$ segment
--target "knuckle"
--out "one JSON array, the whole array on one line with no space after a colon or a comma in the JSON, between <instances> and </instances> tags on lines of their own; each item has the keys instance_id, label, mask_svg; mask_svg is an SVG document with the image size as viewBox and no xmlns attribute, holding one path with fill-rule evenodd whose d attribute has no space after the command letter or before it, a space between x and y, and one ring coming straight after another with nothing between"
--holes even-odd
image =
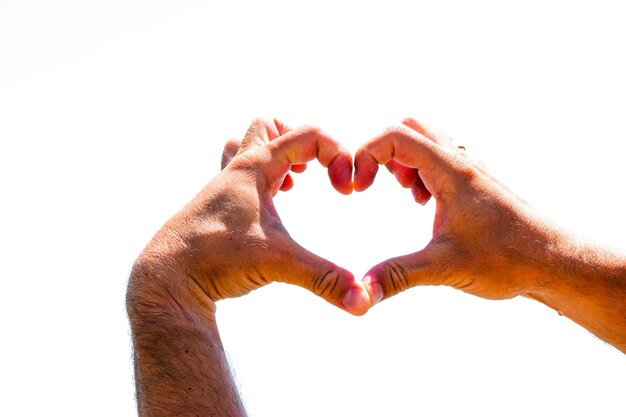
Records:
<instances>
[{"instance_id":1,"label":"knuckle","mask_svg":"<svg viewBox=\"0 0 626 417\"><path fill-rule=\"evenodd\" d=\"M253 126L258 127L264 127L273 124L273 122L269 119L265 117L257 117L253 120L252 124Z\"/></svg>"},{"instance_id":2,"label":"knuckle","mask_svg":"<svg viewBox=\"0 0 626 417\"><path fill-rule=\"evenodd\" d=\"M408 288L409 288L410 284L408 274L405 268L396 261L389 261L386 265L386 271L388 279L389 285L393 288L394 293L398 293Z\"/></svg>"},{"instance_id":3,"label":"knuckle","mask_svg":"<svg viewBox=\"0 0 626 417\"><path fill-rule=\"evenodd\" d=\"M393 125L386 128L382 136L394 140L394 144L397 140L404 141L412 141L417 140L416 133L411 129L406 126L401 124L402 125Z\"/></svg>"},{"instance_id":4,"label":"knuckle","mask_svg":"<svg viewBox=\"0 0 626 417\"><path fill-rule=\"evenodd\" d=\"M478 177L479 173L476 167L468 157L463 153L455 152L453 156L453 165L457 174L461 180L465 183L471 183Z\"/></svg>"},{"instance_id":5,"label":"knuckle","mask_svg":"<svg viewBox=\"0 0 626 417\"><path fill-rule=\"evenodd\" d=\"M400 125L392 125L387 127L384 131L384 135L386 136L399 135L405 133L403 127Z\"/></svg>"},{"instance_id":6,"label":"knuckle","mask_svg":"<svg viewBox=\"0 0 626 417\"><path fill-rule=\"evenodd\" d=\"M232 138L226 141L225 148L231 150L231 151L236 150L238 150L241 145L241 141L240 139Z\"/></svg>"},{"instance_id":7,"label":"knuckle","mask_svg":"<svg viewBox=\"0 0 626 417\"><path fill-rule=\"evenodd\" d=\"M238 152L242 143L238 140L234 139L231 139L226 142L222 154L222 169L233 159Z\"/></svg>"},{"instance_id":8,"label":"knuckle","mask_svg":"<svg viewBox=\"0 0 626 417\"><path fill-rule=\"evenodd\" d=\"M298 129L303 135L311 135L316 136L322 134L322 130L318 127L313 125L307 124L305 125L304 125Z\"/></svg>"},{"instance_id":9,"label":"knuckle","mask_svg":"<svg viewBox=\"0 0 626 417\"><path fill-rule=\"evenodd\" d=\"M274 124L272 120L262 117L258 117L253 120L248 129L245 136L247 138L252 138L260 136L264 136L264 132L268 132L276 129Z\"/></svg>"},{"instance_id":10,"label":"knuckle","mask_svg":"<svg viewBox=\"0 0 626 417\"><path fill-rule=\"evenodd\" d=\"M315 294L324 298L329 298L335 291L339 282L339 272L335 270L331 270L324 273L318 275L314 278L312 286L312 290Z\"/></svg>"}]
</instances>

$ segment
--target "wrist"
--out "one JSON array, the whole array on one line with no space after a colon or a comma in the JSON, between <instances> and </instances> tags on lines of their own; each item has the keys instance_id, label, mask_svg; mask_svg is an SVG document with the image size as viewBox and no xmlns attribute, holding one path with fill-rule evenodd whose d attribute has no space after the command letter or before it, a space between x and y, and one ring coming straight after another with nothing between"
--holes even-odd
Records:
<instances>
[{"instance_id":1,"label":"wrist","mask_svg":"<svg viewBox=\"0 0 626 417\"><path fill-rule=\"evenodd\" d=\"M622 254L617 253L595 245L574 235L564 231L554 231L550 237L550 244L545 246L546 250L541 262L536 264L534 270L535 279L534 284L524 295L540 300L550 299L554 297L561 297L568 294L574 294L589 288L594 288L599 284L605 285L611 280L610 286L623 288L626 276L626 257Z\"/></svg>"},{"instance_id":2,"label":"wrist","mask_svg":"<svg viewBox=\"0 0 626 417\"><path fill-rule=\"evenodd\" d=\"M142 253L136 261L130 276L126 295L127 313L132 324L145 321L155 322L168 321L174 319L190 319L197 316L215 322L215 304L189 275L176 269L166 258L160 257L152 253Z\"/></svg>"},{"instance_id":3,"label":"wrist","mask_svg":"<svg viewBox=\"0 0 626 417\"><path fill-rule=\"evenodd\" d=\"M513 270L516 275L519 286L519 295L535 298L548 289L557 285L565 260L574 252L572 236L551 224L539 218L534 218L526 222L527 225L516 238L520 243L517 251L520 261Z\"/></svg>"}]
</instances>

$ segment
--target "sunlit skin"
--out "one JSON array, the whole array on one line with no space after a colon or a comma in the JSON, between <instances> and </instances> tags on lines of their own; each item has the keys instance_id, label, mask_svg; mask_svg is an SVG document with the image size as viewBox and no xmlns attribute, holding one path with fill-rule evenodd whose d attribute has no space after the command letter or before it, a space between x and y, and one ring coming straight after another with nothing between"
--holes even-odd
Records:
<instances>
[{"instance_id":1,"label":"sunlit skin","mask_svg":"<svg viewBox=\"0 0 626 417\"><path fill-rule=\"evenodd\" d=\"M367 273L363 280L374 302L391 297L399 292L418 285L447 285L487 299L506 299L521 295L538 300L576 321L601 338L626 352L626 257L579 241L576 237L547 222L522 200L491 176L480 163L475 162L446 136L431 131L415 120L407 119L401 124L390 128L361 147L355 154L354 188L358 191L366 190L373 182L380 164L385 164L404 187L410 188L416 202L424 204L432 197L437 201L432 240L426 247L415 253L390 259L375 266Z\"/></svg>"},{"instance_id":2,"label":"sunlit skin","mask_svg":"<svg viewBox=\"0 0 626 417\"><path fill-rule=\"evenodd\" d=\"M288 171L304 171L307 162L316 159L327 168L331 184L342 194L352 193L352 156L335 140L314 126L291 129L278 121L254 120L242 142L230 140L225 147L222 163L223 170L185 207L164 225L138 258L132 271L127 294L127 306L133 334L138 409L141 416L182 415L239 416L245 413L229 372L215 319L215 302L225 298L239 297L274 280L301 286L353 315L363 315L370 307L369 296L362 283L348 271L306 250L291 238L281 222L272 200L279 189L288 190L294 183Z\"/></svg>"},{"instance_id":3,"label":"sunlit skin","mask_svg":"<svg viewBox=\"0 0 626 417\"><path fill-rule=\"evenodd\" d=\"M185 207L167 222L138 257L128 284L127 307L133 334L138 409L141 416L197 415L210 416L245 416L245 411L231 377L215 319L215 303L222 299L242 296L275 280L301 286L354 316L365 314L370 308L400 292L419 285L447 285L484 298L505 299L521 295L541 301L584 326L598 336L626 353L626 257L583 243L544 220L444 135L434 133L412 118L390 128L361 147L354 156L354 178L352 157L337 141L318 128L308 126L292 129L280 122L260 119L254 121L242 141L232 140L226 144L222 158L222 171ZM393 258L376 265L359 281L349 271L304 249L288 235L272 202L278 190L289 190L294 184L290 172L303 172L314 158L327 168L332 186L342 194L366 190L373 182L380 165L385 165L405 188L410 189L415 202L424 204L434 197L436 206L432 240L426 247L410 255Z\"/></svg>"},{"instance_id":4,"label":"sunlit skin","mask_svg":"<svg viewBox=\"0 0 626 417\"><path fill-rule=\"evenodd\" d=\"M293 131L278 121L257 120L251 126L242 142L232 140L227 143L222 159L223 171L208 184L200 194L164 226L163 230L146 249L140 258L141 264L155 251L161 258L164 242L171 253L167 256L175 265L185 265L185 272L212 301L240 296L273 281L287 282L307 288L331 303L356 315L364 314L369 306L367 295L360 281L356 281L350 272L304 249L291 238L281 222L272 200L279 190L287 190L293 186L290 169L302 172L306 167L306 162L316 159L327 168L331 184L341 194L350 194L352 190L352 157L340 144L317 128L303 127ZM349 293L355 296L347 308L342 301Z\"/></svg>"}]
</instances>

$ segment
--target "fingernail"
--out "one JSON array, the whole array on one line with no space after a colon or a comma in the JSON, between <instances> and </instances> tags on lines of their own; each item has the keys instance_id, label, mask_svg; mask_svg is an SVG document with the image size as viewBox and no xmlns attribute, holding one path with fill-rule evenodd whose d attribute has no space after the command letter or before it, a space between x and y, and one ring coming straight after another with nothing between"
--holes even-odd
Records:
<instances>
[{"instance_id":1,"label":"fingernail","mask_svg":"<svg viewBox=\"0 0 626 417\"><path fill-rule=\"evenodd\" d=\"M359 315L363 313L365 307L366 301L361 290L353 288L346 293L342 299L342 303L347 310L353 314Z\"/></svg>"},{"instance_id":2,"label":"fingernail","mask_svg":"<svg viewBox=\"0 0 626 417\"><path fill-rule=\"evenodd\" d=\"M383 291L382 286L378 283L376 282L371 285L372 295L373 295L372 306L378 303L382 300L383 296Z\"/></svg>"},{"instance_id":3,"label":"fingernail","mask_svg":"<svg viewBox=\"0 0 626 417\"><path fill-rule=\"evenodd\" d=\"M377 282L372 283L372 279L370 276L366 276L362 281L365 286L370 288L370 291L372 295L371 302L371 307L372 307L381 301L383 297L383 293L382 286Z\"/></svg>"}]
</instances>

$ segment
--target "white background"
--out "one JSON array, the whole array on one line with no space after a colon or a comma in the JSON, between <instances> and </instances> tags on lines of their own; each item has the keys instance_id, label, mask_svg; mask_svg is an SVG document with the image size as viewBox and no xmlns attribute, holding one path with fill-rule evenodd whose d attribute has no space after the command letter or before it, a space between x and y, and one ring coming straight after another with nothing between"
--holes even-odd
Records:
<instances>
[{"instance_id":1,"label":"white background","mask_svg":"<svg viewBox=\"0 0 626 417\"><path fill-rule=\"evenodd\" d=\"M135 415L130 340L124 304L125 284L133 260L157 229L218 172L222 144L230 137L241 137L254 116L278 117L293 126L311 122L322 127L352 150L387 126L411 115L450 134L511 188L561 225L606 245L626 249L623 190L626 131L625 15L618 1L368 2L108 1L53 1L0 0L0 271L0 415L127 416ZM623 355L547 307L530 300L485 301L448 288L417 287L379 305L364 317L353 318L300 288L274 284L243 298L218 303L218 323L250 416L582 415L623 416L626 412L626 362ZM297 175L295 189L276 198L276 205L294 239L361 276L371 266L389 257L418 250L429 240L434 204L419 207L385 170L367 193L345 197L333 191L320 165L314 162L305 174Z\"/></svg>"}]
</instances>

